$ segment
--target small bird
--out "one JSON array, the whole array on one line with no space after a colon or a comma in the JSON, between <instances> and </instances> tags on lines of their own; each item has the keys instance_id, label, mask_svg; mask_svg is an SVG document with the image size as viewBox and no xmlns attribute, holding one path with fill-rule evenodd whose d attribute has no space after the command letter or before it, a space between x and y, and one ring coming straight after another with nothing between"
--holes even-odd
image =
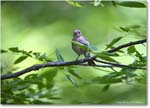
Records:
<instances>
[{"instance_id":1,"label":"small bird","mask_svg":"<svg viewBox=\"0 0 150 108\"><path fill-rule=\"evenodd\" d=\"M78 42L87 46L88 47L89 47L89 43L83 36L80 30L78 29L76 29L75 31L74 29L72 41ZM90 53L87 51L80 48L74 44L72 42L72 48L78 55L77 59L75 60L78 60L79 56L82 55L83 55L87 58L91 57L90 56ZM88 63L88 64L94 66L92 65L96 65L95 64L93 60L89 60Z\"/></svg>"}]
</instances>

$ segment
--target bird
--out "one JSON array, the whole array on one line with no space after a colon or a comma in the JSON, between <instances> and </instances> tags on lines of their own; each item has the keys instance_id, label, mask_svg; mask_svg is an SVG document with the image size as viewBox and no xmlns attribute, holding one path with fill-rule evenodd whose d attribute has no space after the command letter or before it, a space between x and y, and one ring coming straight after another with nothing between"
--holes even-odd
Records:
<instances>
[{"instance_id":1,"label":"bird","mask_svg":"<svg viewBox=\"0 0 150 108\"><path fill-rule=\"evenodd\" d=\"M85 45L85 46L89 47L91 45L89 43L84 37L79 29L75 29L73 32L73 36L72 41L78 42ZM72 48L74 51L74 52L78 54L77 58L76 59L77 61L80 55L84 55L86 59L87 58L91 57L89 52L85 50L80 48L76 45L72 43ZM93 60L89 60L88 63L88 65L92 66L96 65L95 64Z\"/></svg>"}]
</instances>

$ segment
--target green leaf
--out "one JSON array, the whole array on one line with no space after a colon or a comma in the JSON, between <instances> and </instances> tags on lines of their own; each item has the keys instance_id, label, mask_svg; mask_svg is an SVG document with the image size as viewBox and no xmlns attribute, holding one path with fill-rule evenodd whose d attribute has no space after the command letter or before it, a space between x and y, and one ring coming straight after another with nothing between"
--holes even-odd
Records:
<instances>
[{"instance_id":1,"label":"green leaf","mask_svg":"<svg viewBox=\"0 0 150 108\"><path fill-rule=\"evenodd\" d=\"M72 79L71 76L70 76L66 74L67 79L76 87L78 87L77 82L76 84L75 80Z\"/></svg>"},{"instance_id":2,"label":"green leaf","mask_svg":"<svg viewBox=\"0 0 150 108\"><path fill-rule=\"evenodd\" d=\"M72 45L73 44L84 50L89 51L90 51L90 48L87 46L81 43L74 41L72 41Z\"/></svg>"},{"instance_id":3,"label":"green leaf","mask_svg":"<svg viewBox=\"0 0 150 108\"><path fill-rule=\"evenodd\" d=\"M40 52L34 52L33 55L35 55L35 58L38 59L40 55Z\"/></svg>"},{"instance_id":4,"label":"green leaf","mask_svg":"<svg viewBox=\"0 0 150 108\"><path fill-rule=\"evenodd\" d=\"M43 83L43 79L40 75L36 74L31 74L27 75L24 79L26 82L30 82L32 84L37 84L42 85Z\"/></svg>"},{"instance_id":5,"label":"green leaf","mask_svg":"<svg viewBox=\"0 0 150 108\"><path fill-rule=\"evenodd\" d=\"M126 27L120 27L121 30L127 32L129 32L130 29Z\"/></svg>"},{"instance_id":6,"label":"green leaf","mask_svg":"<svg viewBox=\"0 0 150 108\"><path fill-rule=\"evenodd\" d=\"M12 89L10 90L14 91L21 90L25 89L30 86L30 83L23 80L19 78L15 78L15 80L10 83L12 87Z\"/></svg>"},{"instance_id":7,"label":"green leaf","mask_svg":"<svg viewBox=\"0 0 150 108\"><path fill-rule=\"evenodd\" d=\"M131 25L130 27L134 29L140 28L142 26L135 24L137 25Z\"/></svg>"},{"instance_id":8,"label":"green leaf","mask_svg":"<svg viewBox=\"0 0 150 108\"><path fill-rule=\"evenodd\" d=\"M21 62L27 58L29 56L21 56L15 60L14 64L17 64Z\"/></svg>"},{"instance_id":9,"label":"green leaf","mask_svg":"<svg viewBox=\"0 0 150 108\"><path fill-rule=\"evenodd\" d=\"M28 51L23 50L19 50L17 51L28 56L32 57L31 54L32 51L26 52Z\"/></svg>"},{"instance_id":10,"label":"green leaf","mask_svg":"<svg viewBox=\"0 0 150 108\"><path fill-rule=\"evenodd\" d=\"M113 6L116 7L116 5L117 5L115 1L112 1Z\"/></svg>"},{"instance_id":11,"label":"green leaf","mask_svg":"<svg viewBox=\"0 0 150 108\"><path fill-rule=\"evenodd\" d=\"M142 57L142 56L136 49L136 57L138 57L141 62L145 63L146 61L144 57Z\"/></svg>"},{"instance_id":12,"label":"green leaf","mask_svg":"<svg viewBox=\"0 0 150 108\"><path fill-rule=\"evenodd\" d=\"M14 52L19 52L19 51L18 47L13 47L8 49L11 51Z\"/></svg>"},{"instance_id":13,"label":"green leaf","mask_svg":"<svg viewBox=\"0 0 150 108\"><path fill-rule=\"evenodd\" d=\"M121 2L116 2L117 4L118 5L126 7L139 8L145 8L146 6L146 4L142 2L136 1L123 1Z\"/></svg>"},{"instance_id":14,"label":"green leaf","mask_svg":"<svg viewBox=\"0 0 150 108\"><path fill-rule=\"evenodd\" d=\"M115 38L107 45L106 49L110 48L116 43L124 37L121 36L116 38Z\"/></svg>"},{"instance_id":15,"label":"green leaf","mask_svg":"<svg viewBox=\"0 0 150 108\"><path fill-rule=\"evenodd\" d=\"M102 90L103 91L107 91L109 89L110 85L111 84L108 84L104 86Z\"/></svg>"},{"instance_id":16,"label":"green leaf","mask_svg":"<svg viewBox=\"0 0 150 108\"><path fill-rule=\"evenodd\" d=\"M84 7L82 5L77 2L68 0L65 0L67 3L75 7Z\"/></svg>"},{"instance_id":17,"label":"green leaf","mask_svg":"<svg viewBox=\"0 0 150 108\"><path fill-rule=\"evenodd\" d=\"M121 83L122 81L122 79L120 78L109 78L101 77L97 77L93 79L93 82L101 84L108 84Z\"/></svg>"},{"instance_id":18,"label":"green leaf","mask_svg":"<svg viewBox=\"0 0 150 108\"><path fill-rule=\"evenodd\" d=\"M36 55L36 59L38 59L40 61L47 61L46 54L47 53L40 54L40 53Z\"/></svg>"},{"instance_id":19,"label":"green leaf","mask_svg":"<svg viewBox=\"0 0 150 108\"><path fill-rule=\"evenodd\" d=\"M104 60L114 62L119 63L117 61L110 57L109 56L107 53L101 52L103 53L97 53L96 56Z\"/></svg>"},{"instance_id":20,"label":"green leaf","mask_svg":"<svg viewBox=\"0 0 150 108\"><path fill-rule=\"evenodd\" d=\"M137 75L133 72L137 69L132 69L124 68L119 71L122 73L124 73L125 77L125 79L132 78L130 77L135 77Z\"/></svg>"},{"instance_id":21,"label":"green leaf","mask_svg":"<svg viewBox=\"0 0 150 108\"><path fill-rule=\"evenodd\" d=\"M56 53L57 59L59 62L64 62L64 60L60 52L56 49Z\"/></svg>"},{"instance_id":22,"label":"green leaf","mask_svg":"<svg viewBox=\"0 0 150 108\"><path fill-rule=\"evenodd\" d=\"M74 73L76 72L72 69L68 69L68 72L74 76L79 79L83 79L76 73Z\"/></svg>"},{"instance_id":23,"label":"green leaf","mask_svg":"<svg viewBox=\"0 0 150 108\"><path fill-rule=\"evenodd\" d=\"M8 51L1 49L1 53L5 53L8 52Z\"/></svg>"},{"instance_id":24,"label":"green leaf","mask_svg":"<svg viewBox=\"0 0 150 108\"><path fill-rule=\"evenodd\" d=\"M128 50L128 54L134 53L136 50L134 46L130 46L129 48L128 46L127 52Z\"/></svg>"}]
</instances>

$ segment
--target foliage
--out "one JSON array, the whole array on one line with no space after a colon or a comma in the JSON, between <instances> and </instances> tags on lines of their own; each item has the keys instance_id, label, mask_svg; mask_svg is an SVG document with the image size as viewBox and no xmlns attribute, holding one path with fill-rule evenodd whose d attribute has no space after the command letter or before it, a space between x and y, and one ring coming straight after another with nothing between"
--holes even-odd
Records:
<instances>
[{"instance_id":1,"label":"foliage","mask_svg":"<svg viewBox=\"0 0 150 108\"><path fill-rule=\"evenodd\" d=\"M23 79L19 78L15 78L12 80L4 81L3 80L1 84L2 88L1 91L2 101L1 99L2 104L52 104L52 101L56 99L59 99L60 97L54 95L56 91L54 90L53 89L54 83L53 79L55 76L57 72L57 70L55 69L51 70L48 70L44 72L45 73L41 75L37 74L32 74L28 75ZM49 77L46 77L47 76Z\"/></svg>"},{"instance_id":2,"label":"foliage","mask_svg":"<svg viewBox=\"0 0 150 108\"><path fill-rule=\"evenodd\" d=\"M1 103L4 104L112 104L116 103L119 99L123 101L130 101L131 98L131 104L135 104L135 100L142 104L146 104L146 79L147 75L145 70L134 69L124 68L119 69L114 67L110 69L105 68L70 66L66 66L64 67L46 68L15 78L6 80L2 80L1 85ZM82 14L86 14L88 7L92 7L87 11L91 11L94 18L98 14L110 13L115 10L121 10L120 6L121 7L131 9L133 8L140 9L146 8L146 3L139 1L111 1L97 0L85 2L83 1L73 1L67 0L64 2L59 2L61 3L52 2L51 6L51 10L49 10L49 2L47 9L44 4L37 5L39 6L34 5L37 10L27 11L26 4L20 4L18 3L14 4L10 2L2 2L2 11L9 11L11 16L16 12L19 16L18 12L23 12L24 14L22 22L27 22L29 23L24 23L19 27L23 30L25 25L29 26L30 24L35 27L31 28L29 27L27 30L20 33L19 30L21 29L13 29L16 23L10 21L13 25L12 29L8 30L8 33L4 34L4 36L10 35L9 32L12 30L16 31L18 38L24 37L28 31L30 32L36 28L37 30L35 34L37 39L45 36L39 33L43 30L47 37L51 33L52 37L48 39L46 37L45 40L52 40L47 44L50 44L49 48L55 48L53 49L47 49L53 53L49 54L45 51L39 51L38 47L44 48L42 45L47 43L38 43L39 46L36 46L36 50L31 48L27 44L25 45L29 47L29 50L22 48L17 43L14 48L10 44L6 47L2 47L1 51L2 57L6 57L2 63L5 64L5 61L9 58L10 54L16 57L9 60L13 61L10 67L5 65L1 67L2 74L11 73L15 72L25 66L28 66L28 63L33 65L32 60L35 60L36 63L59 62L64 62L70 60L74 60L75 56L69 56L70 47L64 47L63 45L69 46L66 40L71 39L66 36L65 28L72 30L73 26L65 20L70 20L71 24L76 24L82 28L82 25L87 26L83 24ZM93 55L97 56L97 58L112 63L118 63L125 64L129 66L137 66L146 67L146 44L134 46L130 46L127 48L119 50L113 53L108 53L107 50L114 48L125 43L125 39L128 42L136 40L135 38L141 39L146 38L146 24L126 24L121 21L121 24L115 26L116 31L108 31L111 35L107 42L99 41L102 40L107 40L107 35L105 39L105 34L101 34L101 37L92 31L99 31L96 33L101 33L99 27L92 28L94 22L101 24L101 29L106 30L105 26L109 25L110 27L111 17L107 16L107 18L103 16L105 20L103 25L103 21L100 23L98 15L98 20L92 19L89 13L89 19L87 20L91 28L87 28L88 33L85 35L91 34L94 36L88 38L95 41L95 45L86 46L80 43L72 41L72 43L83 49L89 51ZM43 24L47 24L47 22L38 24L38 22L42 21L48 21L52 24L46 28ZM55 17L48 13L55 9L56 10ZM105 45L103 48L99 47L102 44L96 44L96 41ZM140 94L144 94L141 100L137 97L140 97ZM56 30L53 26L56 24L58 27ZM8 10L15 6L14 10ZM31 43L33 44L35 38L33 38ZM110 8L111 11L108 11L110 6L115 6ZM75 22L78 17L79 23ZM129 60L130 58L132 62L125 62ZM131 37L132 35L135 36L133 40ZM141 22L145 22L140 17ZM62 38L63 36L63 32L66 37ZM2 16L6 17L5 14L2 14ZM43 9L43 7L45 11L39 11ZM85 21L87 17L83 17ZM118 86L122 86L120 90ZM58 26L58 23L63 26ZM113 34L116 37L111 37ZM43 16L50 17L50 19ZM98 37L94 37L95 34ZM25 41L25 38L21 39ZM128 59L125 57L131 57ZM66 4L68 7L65 8ZM11 37L12 41L14 39ZM26 62L31 60L31 62ZM64 21L65 23L60 22ZM100 12L104 11L104 13ZM57 17L61 17L60 19ZM36 35L40 35L39 37ZM57 36L58 38L54 38ZM78 13L83 12L80 14ZM21 64L26 63L23 65Z\"/></svg>"}]
</instances>

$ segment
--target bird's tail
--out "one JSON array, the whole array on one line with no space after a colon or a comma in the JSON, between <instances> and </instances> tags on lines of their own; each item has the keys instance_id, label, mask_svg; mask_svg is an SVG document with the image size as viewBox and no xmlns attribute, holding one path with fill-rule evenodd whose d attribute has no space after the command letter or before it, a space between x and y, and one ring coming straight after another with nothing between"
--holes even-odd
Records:
<instances>
[{"instance_id":1,"label":"bird's tail","mask_svg":"<svg viewBox=\"0 0 150 108\"><path fill-rule=\"evenodd\" d=\"M89 60L88 63L90 66L94 66L95 64L93 60ZM83 55L87 58L91 57L89 52L87 52Z\"/></svg>"}]
</instances>

